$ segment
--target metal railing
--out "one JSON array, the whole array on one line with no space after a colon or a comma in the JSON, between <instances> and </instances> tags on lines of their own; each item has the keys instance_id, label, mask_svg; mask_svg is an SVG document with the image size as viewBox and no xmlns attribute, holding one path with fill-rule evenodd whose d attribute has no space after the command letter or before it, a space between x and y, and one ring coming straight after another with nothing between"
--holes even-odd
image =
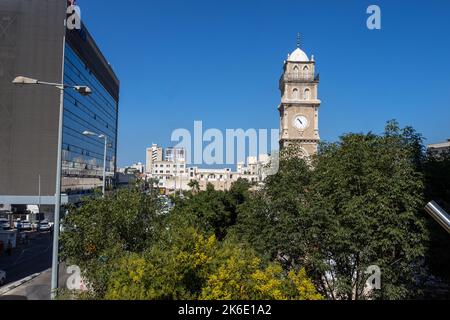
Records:
<instances>
[{"instance_id":1,"label":"metal railing","mask_svg":"<svg viewBox=\"0 0 450 320\"><path fill-rule=\"evenodd\" d=\"M431 201L426 205L425 210L443 227L449 234L450 232L450 215L439 206L435 201Z\"/></svg>"},{"instance_id":2,"label":"metal railing","mask_svg":"<svg viewBox=\"0 0 450 320\"><path fill-rule=\"evenodd\" d=\"M282 75L280 81L287 81L296 82L294 81L303 82L309 82L318 81L320 80L320 76L321 75L310 72L293 72L289 73L286 73Z\"/></svg>"}]
</instances>

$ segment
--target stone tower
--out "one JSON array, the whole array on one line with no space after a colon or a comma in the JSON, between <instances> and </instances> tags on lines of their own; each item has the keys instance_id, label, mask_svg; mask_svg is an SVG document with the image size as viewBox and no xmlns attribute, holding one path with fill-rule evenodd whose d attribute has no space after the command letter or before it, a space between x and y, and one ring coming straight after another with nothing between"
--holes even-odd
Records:
<instances>
[{"instance_id":1,"label":"stone tower","mask_svg":"<svg viewBox=\"0 0 450 320\"><path fill-rule=\"evenodd\" d=\"M280 149L285 148L292 144L298 144L304 157L308 157L317 153L317 147L320 139L319 132L319 124L318 113L321 102L318 98L318 89L319 77L315 72L315 65L314 56L309 59L305 52L298 47L295 51L290 54L284 64L283 74L280 80L281 102L279 109L281 123L280 124Z\"/></svg>"}]
</instances>

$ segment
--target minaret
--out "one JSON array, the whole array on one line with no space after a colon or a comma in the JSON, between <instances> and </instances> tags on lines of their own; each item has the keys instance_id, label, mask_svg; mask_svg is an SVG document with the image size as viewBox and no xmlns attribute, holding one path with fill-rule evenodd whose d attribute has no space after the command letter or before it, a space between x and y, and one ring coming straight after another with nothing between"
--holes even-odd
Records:
<instances>
[{"instance_id":1,"label":"minaret","mask_svg":"<svg viewBox=\"0 0 450 320\"><path fill-rule=\"evenodd\" d=\"M280 80L281 102L279 108L281 124L280 125L280 149L287 147L291 144L296 144L300 146L303 156L308 157L317 153L318 142L320 141L319 130L318 112L321 102L318 98L318 92L319 76L315 74L315 66L314 55L309 59L305 52L300 49L300 42L298 38L297 47L288 57L284 64L283 74Z\"/></svg>"}]
</instances>

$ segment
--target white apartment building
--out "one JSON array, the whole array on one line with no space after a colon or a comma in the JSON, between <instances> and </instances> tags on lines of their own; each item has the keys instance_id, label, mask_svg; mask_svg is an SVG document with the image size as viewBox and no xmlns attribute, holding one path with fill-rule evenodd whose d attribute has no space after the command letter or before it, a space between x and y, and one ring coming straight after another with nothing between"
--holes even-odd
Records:
<instances>
[{"instance_id":1,"label":"white apartment building","mask_svg":"<svg viewBox=\"0 0 450 320\"><path fill-rule=\"evenodd\" d=\"M202 191L206 190L208 184L212 184L216 190L220 190L222 191L227 190L231 187L232 183L238 180L239 176L236 172L233 172L230 168L216 169L204 169L196 167L189 167L189 180L194 180L199 182L199 187Z\"/></svg>"},{"instance_id":2,"label":"white apartment building","mask_svg":"<svg viewBox=\"0 0 450 320\"><path fill-rule=\"evenodd\" d=\"M146 149L146 172L147 174L151 174L153 170L153 162L156 161L163 161L163 148L158 146L157 144L152 144L152 147Z\"/></svg>"},{"instance_id":3,"label":"white apartment building","mask_svg":"<svg viewBox=\"0 0 450 320\"><path fill-rule=\"evenodd\" d=\"M170 190L187 190L189 181L186 165L186 153L184 149L180 148L172 148L172 147L164 149L156 144L153 144L152 147L147 149L146 164L147 162L146 173L147 179L154 179L158 180L158 187Z\"/></svg>"},{"instance_id":4,"label":"white apartment building","mask_svg":"<svg viewBox=\"0 0 450 320\"><path fill-rule=\"evenodd\" d=\"M427 148L430 153L438 157L442 156L443 154L450 153L450 139L447 139L447 141L439 143L433 144L428 145Z\"/></svg>"},{"instance_id":5,"label":"white apartment building","mask_svg":"<svg viewBox=\"0 0 450 320\"><path fill-rule=\"evenodd\" d=\"M147 149L146 170L147 179L156 179L159 188L164 189L168 192L190 190L189 184L191 180L199 181L200 190L206 190L208 184L212 184L216 190L228 190L234 182L241 178L245 179L252 183L259 183L265 180L266 174L264 168L270 161L269 155L259 155L259 157L248 157L246 162L238 163L236 172L229 168L212 169L208 168L200 168L196 166L188 167L186 163L186 150L179 148L163 148L153 143L153 146Z\"/></svg>"}]
</instances>

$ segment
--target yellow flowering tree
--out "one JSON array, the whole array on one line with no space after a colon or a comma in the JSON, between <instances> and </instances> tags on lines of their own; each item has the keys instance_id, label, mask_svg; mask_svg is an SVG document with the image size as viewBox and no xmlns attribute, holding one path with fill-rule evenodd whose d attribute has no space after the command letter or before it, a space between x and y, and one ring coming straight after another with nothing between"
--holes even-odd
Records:
<instances>
[{"instance_id":1,"label":"yellow flowering tree","mask_svg":"<svg viewBox=\"0 0 450 320\"><path fill-rule=\"evenodd\" d=\"M273 263L263 268L260 258L254 257L246 258L235 256L231 256L224 264L220 266L216 272L209 277L206 285L202 291L201 299L210 300L238 300L242 299L249 300L321 300L323 298L316 290L310 279L308 278L304 269L297 272L291 270L287 275L279 264Z\"/></svg>"},{"instance_id":2,"label":"yellow flowering tree","mask_svg":"<svg viewBox=\"0 0 450 320\"><path fill-rule=\"evenodd\" d=\"M285 273L279 264L272 263L265 267L261 260L252 249L245 248L234 243L219 242L214 235L205 237L193 228L189 228L165 244L160 242L144 254L133 253L121 258L111 275L105 298L114 300L121 299L139 300L154 299L202 299L227 300L231 299L242 300L279 299L321 299L304 271Z\"/></svg>"}]
</instances>

